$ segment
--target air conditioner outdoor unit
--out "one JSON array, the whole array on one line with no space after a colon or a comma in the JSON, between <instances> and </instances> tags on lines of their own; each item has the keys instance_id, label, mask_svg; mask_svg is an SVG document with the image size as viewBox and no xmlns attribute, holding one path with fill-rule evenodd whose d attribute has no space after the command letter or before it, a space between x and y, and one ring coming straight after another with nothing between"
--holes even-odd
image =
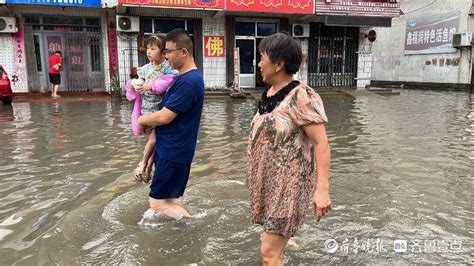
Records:
<instances>
[{"instance_id":1,"label":"air conditioner outdoor unit","mask_svg":"<svg viewBox=\"0 0 474 266\"><path fill-rule=\"evenodd\" d=\"M116 17L117 27L117 31L120 32L139 32L139 17L117 15Z\"/></svg>"},{"instance_id":2,"label":"air conditioner outdoor unit","mask_svg":"<svg viewBox=\"0 0 474 266\"><path fill-rule=\"evenodd\" d=\"M309 37L310 33L310 25L308 24L292 24L292 36L295 37Z\"/></svg>"},{"instance_id":3,"label":"air conditioner outdoor unit","mask_svg":"<svg viewBox=\"0 0 474 266\"><path fill-rule=\"evenodd\" d=\"M460 47L471 46L472 38L472 33L468 32L460 32L462 33L457 33L453 34L453 36L452 43L453 47Z\"/></svg>"},{"instance_id":4,"label":"air conditioner outdoor unit","mask_svg":"<svg viewBox=\"0 0 474 266\"><path fill-rule=\"evenodd\" d=\"M16 25L16 19L13 17L0 17L0 33L15 33L19 30L18 29Z\"/></svg>"}]
</instances>

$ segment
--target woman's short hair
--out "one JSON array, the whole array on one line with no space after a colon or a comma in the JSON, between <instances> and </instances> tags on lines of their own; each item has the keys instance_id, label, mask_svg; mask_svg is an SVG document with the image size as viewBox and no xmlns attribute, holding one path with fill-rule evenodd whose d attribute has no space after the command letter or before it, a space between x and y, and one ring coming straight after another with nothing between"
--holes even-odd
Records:
<instances>
[{"instance_id":1,"label":"woman's short hair","mask_svg":"<svg viewBox=\"0 0 474 266\"><path fill-rule=\"evenodd\" d=\"M284 33L275 33L264 38L259 45L259 49L260 53L264 53L268 56L272 63L283 62L285 70L289 74L294 74L298 72L301 64L303 56L301 47L295 39Z\"/></svg>"},{"instance_id":2,"label":"woman's short hair","mask_svg":"<svg viewBox=\"0 0 474 266\"><path fill-rule=\"evenodd\" d=\"M157 46L162 52L165 50L165 35L160 33L161 34L156 34L149 37L148 38L146 42L146 46L151 45L149 44Z\"/></svg>"}]
</instances>

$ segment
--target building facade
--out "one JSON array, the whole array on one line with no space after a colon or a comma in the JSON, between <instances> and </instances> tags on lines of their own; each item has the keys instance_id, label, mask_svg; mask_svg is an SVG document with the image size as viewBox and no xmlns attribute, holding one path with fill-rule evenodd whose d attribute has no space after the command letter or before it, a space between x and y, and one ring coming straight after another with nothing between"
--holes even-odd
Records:
<instances>
[{"instance_id":1,"label":"building facade","mask_svg":"<svg viewBox=\"0 0 474 266\"><path fill-rule=\"evenodd\" d=\"M69 1L38 1L8 0L1 10L1 16L14 18L16 22L17 32L0 34L2 56L0 63L5 66L11 78L14 93L29 92L47 92L50 88L48 74L48 57L58 50L62 51L63 57L63 64L61 74L62 81L59 92L88 92L107 91L106 84L109 78L107 72L108 68L106 18L106 10L101 8L101 0Z\"/></svg>"},{"instance_id":2,"label":"building facade","mask_svg":"<svg viewBox=\"0 0 474 266\"><path fill-rule=\"evenodd\" d=\"M0 34L1 61L14 81L14 93L48 91L47 68L48 56L57 49L62 50L64 55L63 84L59 91L78 92L88 92L120 90L138 67L146 63L146 38L152 34L168 32L175 28L183 28L188 31L193 39L195 48L193 52L198 68L202 71L207 89L227 89L232 86L238 77L238 84L245 89L265 86L258 65L260 59L259 44L264 37L276 32L285 31L294 36L302 46L304 56L302 65L295 77L315 87L364 87L370 83L372 64L371 43L367 37L372 26L390 27L392 18L399 15L399 0L365 0L355 1L333 0L194 0L78 0L71 4L59 3L60 0L7 0L7 5L0 5L0 16L16 17L19 33ZM235 65L234 52L239 54L239 64Z\"/></svg>"},{"instance_id":3,"label":"building facade","mask_svg":"<svg viewBox=\"0 0 474 266\"><path fill-rule=\"evenodd\" d=\"M474 83L474 70L473 65L474 59L472 42L462 43L457 47L453 47L453 38L455 43L460 40L460 35L469 35L474 33L474 3L470 0L450 1L446 0L436 1L413 1L403 0L401 4L402 16L393 19L392 28L379 28L375 29L380 37L379 41L375 42L372 48L373 58L371 68L371 85L375 86L392 85L401 85L418 88L420 87L448 89L473 89Z\"/></svg>"}]
</instances>

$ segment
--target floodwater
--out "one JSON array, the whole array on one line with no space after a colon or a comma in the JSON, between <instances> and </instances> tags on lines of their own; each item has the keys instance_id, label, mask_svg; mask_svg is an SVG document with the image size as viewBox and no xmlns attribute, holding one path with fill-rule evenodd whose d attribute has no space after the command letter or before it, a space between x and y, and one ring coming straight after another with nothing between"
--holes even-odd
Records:
<instances>
[{"instance_id":1,"label":"floodwater","mask_svg":"<svg viewBox=\"0 0 474 266\"><path fill-rule=\"evenodd\" d=\"M191 220L167 221L156 219L144 225L138 225L147 209L148 186L134 182L132 172L140 158L144 140L130 136L129 120L131 104L114 100L91 103L15 103L10 107L0 105L0 264L52 264L71 265L75 264L214 265L228 264L243 265L259 265L260 226L249 224L249 201L244 179L247 139L250 121L256 109L256 101L252 99L241 100L207 98L205 103L198 146L187 190L182 202L197 218ZM331 197L334 206L330 214L317 223L309 210L305 224L295 238L301 248L285 251L285 262L292 264L361 263L416 263L473 264L474 211L473 196L474 170L474 95L463 92L403 91L398 96L323 97L330 122L327 126L332 149Z\"/></svg>"}]
</instances>

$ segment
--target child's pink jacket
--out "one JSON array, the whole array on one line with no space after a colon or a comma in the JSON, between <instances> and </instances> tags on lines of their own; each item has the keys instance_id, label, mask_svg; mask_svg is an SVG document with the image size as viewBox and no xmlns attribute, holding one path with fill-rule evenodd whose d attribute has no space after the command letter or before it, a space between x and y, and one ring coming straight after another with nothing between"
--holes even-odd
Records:
<instances>
[{"instance_id":1,"label":"child's pink jacket","mask_svg":"<svg viewBox=\"0 0 474 266\"><path fill-rule=\"evenodd\" d=\"M142 95L138 92L133 89L131 82L133 80L128 80L125 86L126 96L129 101L135 100L135 102L131 117L131 123L132 131L134 136L138 136L142 134L137 125L137 121L141 114ZM174 80L177 75L174 71L172 74L167 74L160 78L152 81L151 86L151 91L155 94L159 96L163 95L170 86Z\"/></svg>"}]
</instances>

